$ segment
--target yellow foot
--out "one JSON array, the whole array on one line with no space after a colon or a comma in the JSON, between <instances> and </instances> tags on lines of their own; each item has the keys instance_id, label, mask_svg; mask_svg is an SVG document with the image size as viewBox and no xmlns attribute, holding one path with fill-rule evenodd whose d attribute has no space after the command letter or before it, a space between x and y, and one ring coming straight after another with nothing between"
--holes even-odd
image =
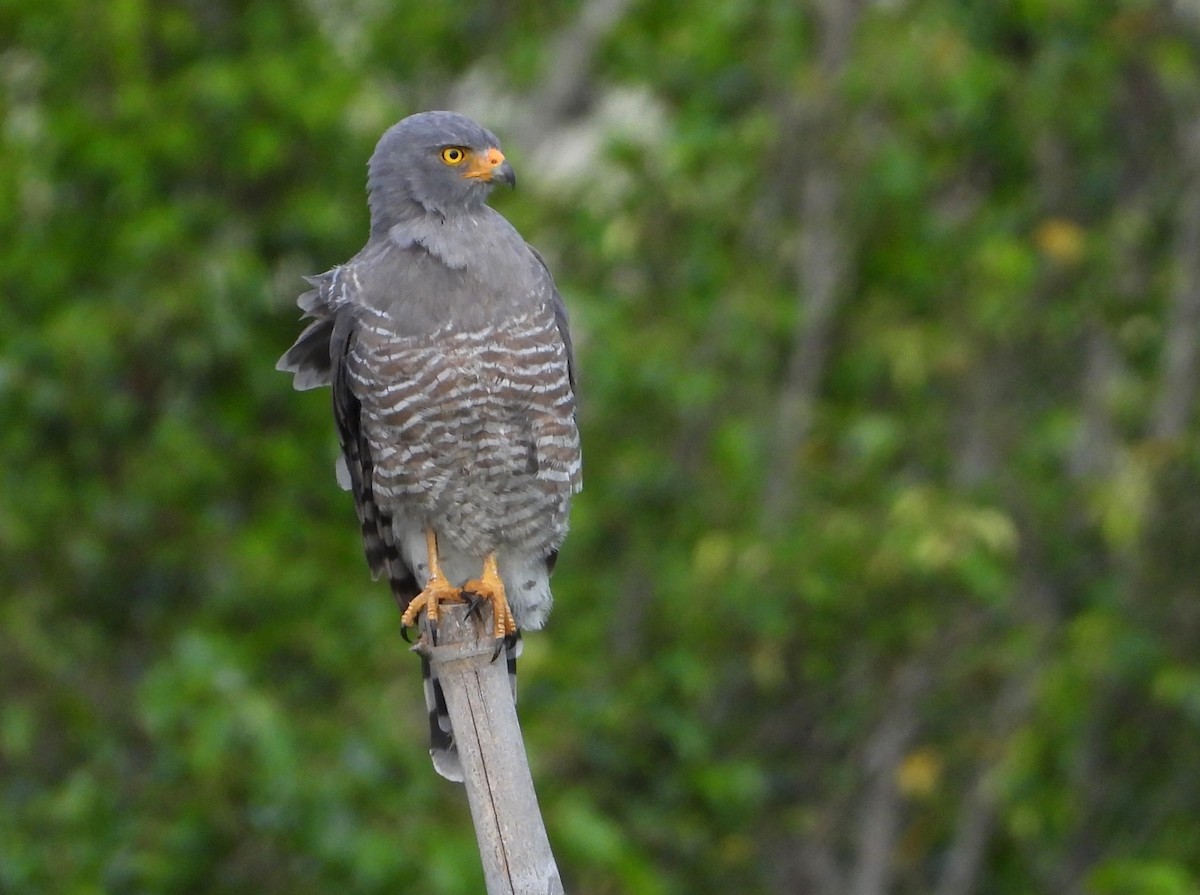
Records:
<instances>
[{"instance_id":1,"label":"yellow foot","mask_svg":"<svg viewBox=\"0 0 1200 895\"><path fill-rule=\"evenodd\" d=\"M402 625L407 628L415 625L419 613L424 610L431 625L436 625L439 619L440 604L444 603L464 601L461 591L450 584L448 580L439 575L430 578L424 590L410 602L401 619Z\"/></svg>"},{"instance_id":2,"label":"yellow foot","mask_svg":"<svg viewBox=\"0 0 1200 895\"><path fill-rule=\"evenodd\" d=\"M462 588L463 594L472 594L480 598L491 602L493 611L494 627L494 637L501 638L517 632L517 627L507 600L504 585L499 575L494 554L489 554L485 560L484 567L481 577L467 582Z\"/></svg>"}]
</instances>

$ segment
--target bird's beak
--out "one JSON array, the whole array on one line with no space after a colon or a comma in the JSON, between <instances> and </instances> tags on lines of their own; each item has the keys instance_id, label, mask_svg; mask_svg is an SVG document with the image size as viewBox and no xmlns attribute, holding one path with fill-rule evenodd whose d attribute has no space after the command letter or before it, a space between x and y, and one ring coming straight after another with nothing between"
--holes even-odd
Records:
<instances>
[{"instance_id":1,"label":"bird's beak","mask_svg":"<svg viewBox=\"0 0 1200 895\"><path fill-rule=\"evenodd\" d=\"M501 151L495 147L490 147L485 153L474 155L470 160L467 168L461 175L466 178L482 180L486 182L502 181L514 187L516 180L515 173Z\"/></svg>"},{"instance_id":2,"label":"bird's beak","mask_svg":"<svg viewBox=\"0 0 1200 895\"><path fill-rule=\"evenodd\" d=\"M511 187L515 187L516 181L516 177L513 167L505 160L494 170L493 179L502 181Z\"/></svg>"}]
</instances>

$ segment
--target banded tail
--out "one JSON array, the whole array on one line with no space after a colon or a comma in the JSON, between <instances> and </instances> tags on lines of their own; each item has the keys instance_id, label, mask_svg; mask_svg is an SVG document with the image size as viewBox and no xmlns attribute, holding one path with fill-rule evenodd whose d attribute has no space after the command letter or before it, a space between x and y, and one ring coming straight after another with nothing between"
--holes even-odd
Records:
<instances>
[{"instance_id":1,"label":"banded tail","mask_svg":"<svg viewBox=\"0 0 1200 895\"><path fill-rule=\"evenodd\" d=\"M437 677L433 675L428 659L422 658L421 672L430 728L430 754L435 770L446 779L456 782L463 782L463 772L441 684ZM517 660L524 647L519 632L504 639L503 648L514 699L516 699L516 684Z\"/></svg>"}]
</instances>

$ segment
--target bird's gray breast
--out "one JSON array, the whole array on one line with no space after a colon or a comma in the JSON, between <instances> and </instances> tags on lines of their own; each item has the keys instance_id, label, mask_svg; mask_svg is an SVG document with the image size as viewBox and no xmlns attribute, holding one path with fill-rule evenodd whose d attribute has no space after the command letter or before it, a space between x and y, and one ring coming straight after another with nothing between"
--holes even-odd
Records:
<instances>
[{"instance_id":1,"label":"bird's gray breast","mask_svg":"<svg viewBox=\"0 0 1200 895\"><path fill-rule=\"evenodd\" d=\"M485 206L479 212L446 219L432 216L393 227L385 240L374 282L363 293L363 303L389 314L401 334L414 335L452 327L462 330L487 327L545 303L549 282L522 238L502 216Z\"/></svg>"}]
</instances>

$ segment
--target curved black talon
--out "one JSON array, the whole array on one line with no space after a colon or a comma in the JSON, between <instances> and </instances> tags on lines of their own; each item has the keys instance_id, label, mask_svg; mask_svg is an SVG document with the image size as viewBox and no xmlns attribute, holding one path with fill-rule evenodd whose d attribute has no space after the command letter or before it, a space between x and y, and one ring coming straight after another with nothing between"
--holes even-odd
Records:
<instances>
[{"instance_id":1,"label":"curved black talon","mask_svg":"<svg viewBox=\"0 0 1200 895\"><path fill-rule=\"evenodd\" d=\"M461 592L469 605L465 618L469 618L473 615L481 618L480 611L481 607L485 600L478 595L468 591Z\"/></svg>"},{"instance_id":2,"label":"curved black talon","mask_svg":"<svg viewBox=\"0 0 1200 895\"><path fill-rule=\"evenodd\" d=\"M496 646L490 661L494 663L500 655L506 644L508 638L498 638L496 641Z\"/></svg>"},{"instance_id":3,"label":"curved black talon","mask_svg":"<svg viewBox=\"0 0 1200 895\"><path fill-rule=\"evenodd\" d=\"M413 643L409 636L409 631L414 629L415 626L402 625L401 631L401 635L405 642L411 644ZM431 645L437 646L437 629L436 625L430 625L429 630L431 641Z\"/></svg>"}]
</instances>

